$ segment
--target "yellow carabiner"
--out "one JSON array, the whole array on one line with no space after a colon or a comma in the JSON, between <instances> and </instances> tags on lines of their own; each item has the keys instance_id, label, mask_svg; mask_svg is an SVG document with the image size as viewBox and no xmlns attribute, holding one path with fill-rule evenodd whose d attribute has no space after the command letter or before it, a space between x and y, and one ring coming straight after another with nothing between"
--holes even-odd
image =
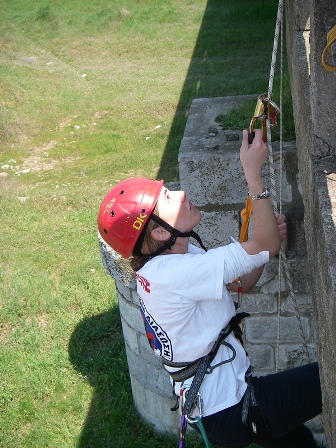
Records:
<instances>
[{"instance_id":1,"label":"yellow carabiner","mask_svg":"<svg viewBox=\"0 0 336 448\"><path fill-rule=\"evenodd\" d=\"M276 126L277 122L276 120L277 116L280 111L279 107L272 101L272 97L268 97L267 93L259 95L253 116L250 123L249 130L250 136L249 143L252 143L255 124L258 119L261 123L261 127L263 136L263 140L266 141L266 120L267 118L270 122L271 127Z\"/></svg>"},{"instance_id":2,"label":"yellow carabiner","mask_svg":"<svg viewBox=\"0 0 336 448\"><path fill-rule=\"evenodd\" d=\"M325 68L330 72L334 72L335 70L334 66L329 64L325 61L325 56L327 51L328 51L332 57L332 53L331 46L336 40L336 24L327 34L327 44L323 51L322 56L322 63Z\"/></svg>"}]
</instances>

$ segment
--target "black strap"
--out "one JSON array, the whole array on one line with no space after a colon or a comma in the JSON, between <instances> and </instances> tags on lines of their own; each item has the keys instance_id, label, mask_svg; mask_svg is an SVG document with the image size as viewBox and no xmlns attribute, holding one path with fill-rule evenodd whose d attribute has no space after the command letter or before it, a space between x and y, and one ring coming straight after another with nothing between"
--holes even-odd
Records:
<instances>
[{"instance_id":1,"label":"black strap","mask_svg":"<svg viewBox=\"0 0 336 448\"><path fill-rule=\"evenodd\" d=\"M136 254L141 255L150 259L156 256L161 254L167 250L170 250L175 243L178 237L192 237L197 240L197 241L204 250L207 251L200 237L196 232L192 230L188 232L182 232L174 228L167 223L158 216L152 213L149 218L133 250ZM166 243L153 253L147 255L141 253L141 248L144 238L147 226L150 220L154 221L160 226L166 229L171 235L170 239Z\"/></svg>"},{"instance_id":2,"label":"black strap","mask_svg":"<svg viewBox=\"0 0 336 448\"><path fill-rule=\"evenodd\" d=\"M170 367L183 367L182 369L176 372L169 372L169 373L173 380L177 382L181 382L195 375L198 371L198 369L203 369L202 366L206 364L206 369L214 358L218 350L221 343L228 335L232 330L230 322L224 329L222 329L210 352L205 356L194 361L190 363L186 363L170 362L166 360L162 360L163 364Z\"/></svg>"},{"instance_id":3,"label":"black strap","mask_svg":"<svg viewBox=\"0 0 336 448\"><path fill-rule=\"evenodd\" d=\"M169 362L165 360L162 361L165 367L166 366L179 368L177 367L182 367L182 369L176 372L169 372L170 375L175 382L181 382L195 375L203 359L204 358L199 358L199 359L193 362L187 364L185 363L177 363Z\"/></svg>"},{"instance_id":4,"label":"black strap","mask_svg":"<svg viewBox=\"0 0 336 448\"><path fill-rule=\"evenodd\" d=\"M212 373L213 368L209 369L211 363L215 357L220 346L228 335L233 331L235 335L240 341L242 344L242 333L239 325L244 318L249 317L249 313L242 312L234 316L229 323L220 333L209 354L196 361L197 365L197 369L190 387L186 394L186 398L183 409L184 415L190 415L197 395L205 375L207 372ZM224 344L229 346L233 352L233 357L217 365L218 366L232 361L235 356L235 351L230 344ZM173 379L182 371L174 373L170 373ZM191 375L181 380L182 381L192 376ZM185 369L191 368L188 365ZM165 361L163 361L164 365Z\"/></svg>"},{"instance_id":5,"label":"black strap","mask_svg":"<svg viewBox=\"0 0 336 448\"><path fill-rule=\"evenodd\" d=\"M191 385L189 389L186 393L186 398L183 407L183 411L184 415L190 415L198 392L205 375L208 367L210 364L210 356L206 355L203 359L203 361L200 365L194 377Z\"/></svg>"}]
</instances>

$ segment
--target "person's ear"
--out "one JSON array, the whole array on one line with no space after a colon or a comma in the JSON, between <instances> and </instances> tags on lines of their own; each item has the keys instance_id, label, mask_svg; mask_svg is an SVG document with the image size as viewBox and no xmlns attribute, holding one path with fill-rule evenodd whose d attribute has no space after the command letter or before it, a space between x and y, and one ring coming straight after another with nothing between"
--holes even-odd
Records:
<instances>
[{"instance_id":1,"label":"person's ear","mask_svg":"<svg viewBox=\"0 0 336 448\"><path fill-rule=\"evenodd\" d=\"M162 227L160 226L155 228L151 231L151 235L153 239L159 242L161 242L168 241L171 236L170 232L169 232L165 229Z\"/></svg>"}]
</instances>

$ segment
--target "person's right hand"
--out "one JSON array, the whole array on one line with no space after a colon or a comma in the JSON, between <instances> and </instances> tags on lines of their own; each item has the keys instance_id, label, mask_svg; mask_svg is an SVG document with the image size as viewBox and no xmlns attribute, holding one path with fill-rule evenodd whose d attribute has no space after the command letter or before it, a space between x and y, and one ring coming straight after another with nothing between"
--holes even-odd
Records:
<instances>
[{"instance_id":1,"label":"person's right hand","mask_svg":"<svg viewBox=\"0 0 336 448\"><path fill-rule=\"evenodd\" d=\"M246 130L243 131L243 138L241 147L240 152L240 157L241 161L244 171L246 179L249 185L250 190L253 189L255 183L258 182L257 189L260 185L261 173L261 168L266 158L267 154L267 148L266 144L262 141L262 131L259 129L255 129L255 136L251 144L248 143L248 131ZM258 194L262 191L257 191Z\"/></svg>"}]
</instances>

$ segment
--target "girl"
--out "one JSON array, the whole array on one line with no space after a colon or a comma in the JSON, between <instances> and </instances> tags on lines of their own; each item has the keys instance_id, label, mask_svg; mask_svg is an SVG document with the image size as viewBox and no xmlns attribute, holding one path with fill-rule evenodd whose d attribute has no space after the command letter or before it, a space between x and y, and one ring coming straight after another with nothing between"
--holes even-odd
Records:
<instances>
[{"instance_id":1,"label":"girl","mask_svg":"<svg viewBox=\"0 0 336 448\"><path fill-rule=\"evenodd\" d=\"M322 404L318 367L316 363L264 377L252 377L249 359L239 340L236 311L230 292L237 292L236 278L240 278L245 293L250 291L259 279L265 263L279 251L280 241L286 238L287 230L284 215L276 219L261 177L261 169L267 154L261 131L256 129L253 144L248 144L248 133L244 130L240 156L253 206L253 226L251 239L241 244L235 241L227 245L206 251L200 238L193 229L201 222L201 213L183 191L170 191L163 186L163 182L140 178L126 179L112 189L103 200L98 217L98 228L105 242L125 258L129 258L136 275L140 306L150 344L155 354L161 356L165 368L171 375L176 394L182 397L181 408L196 431L195 419L200 416L209 441L222 447L244 447L255 441L262 447L301 448L317 447L312 434L303 423L321 413ZM202 248L191 245L188 240L194 237Z\"/></svg>"}]
</instances>

